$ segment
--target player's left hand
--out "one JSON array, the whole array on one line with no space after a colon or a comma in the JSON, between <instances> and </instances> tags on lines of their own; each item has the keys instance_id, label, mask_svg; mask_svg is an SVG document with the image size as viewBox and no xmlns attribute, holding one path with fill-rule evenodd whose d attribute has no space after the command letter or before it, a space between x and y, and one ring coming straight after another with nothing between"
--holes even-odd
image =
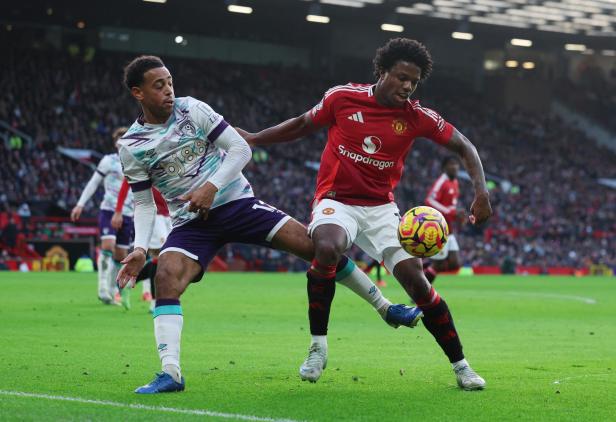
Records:
<instances>
[{"instance_id":1,"label":"player's left hand","mask_svg":"<svg viewBox=\"0 0 616 422\"><path fill-rule=\"evenodd\" d=\"M114 212L113 217L112 215L111 223L112 227L116 230L120 230L122 226L123 222L122 212Z\"/></svg>"},{"instance_id":2,"label":"player's left hand","mask_svg":"<svg viewBox=\"0 0 616 422\"><path fill-rule=\"evenodd\" d=\"M215 196L219 189L213 184L207 181L205 184L196 190L179 198L180 200L189 201L188 212L197 212L203 220L206 220Z\"/></svg>"},{"instance_id":3,"label":"player's left hand","mask_svg":"<svg viewBox=\"0 0 616 422\"><path fill-rule=\"evenodd\" d=\"M136 282L137 277L144 266L146 261L146 252L141 248L137 248L124 259L121 262L123 265L116 278L117 285L121 290L127 286L133 288Z\"/></svg>"},{"instance_id":4,"label":"player's left hand","mask_svg":"<svg viewBox=\"0 0 616 422\"><path fill-rule=\"evenodd\" d=\"M492 210L489 199L489 193L486 191L476 193L470 210L472 214L468 217L471 224L478 225L484 223L492 214Z\"/></svg>"}]
</instances>

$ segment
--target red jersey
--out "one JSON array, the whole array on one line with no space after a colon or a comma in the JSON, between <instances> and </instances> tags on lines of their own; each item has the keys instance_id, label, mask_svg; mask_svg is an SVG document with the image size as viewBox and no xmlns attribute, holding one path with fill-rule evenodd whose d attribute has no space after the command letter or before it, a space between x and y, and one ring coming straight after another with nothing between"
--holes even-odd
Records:
<instances>
[{"instance_id":1,"label":"red jersey","mask_svg":"<svg viewBox=\"0 0 616 422\"><path fill-rule=\"evenodd\" d=\"M170 215L166 202L161 193L157 189L153 188L152 189L153 196L157 210L157 214L162 216L169 217ZM121 212L123 206L129 189L129 185L125 177L123 183L120 189L116 206L116 212Z\"/></svg>"},{"instance_id":2,"label":"red jersey","mask_svg":"<svg viewBox=\"0 0 616 422\"><path fill-rule=\"evenodd\" d=\"M423 107L415 100L407 101L405 108L388 108L377 103L373 91L374 86L366 84L348 84L332 88L326 92L322 100L311 112L313 122L319 126L329 126L327 143L322 154L315 195L315 200L326 198L333 199L349 205L379 205L394 201L393 191L400 180L403 169L404 161L416 137L426 137L440 144L448 143L455 128L433 110Z\"/></svg>"},{"instance_id":3,"label":"red jersey","mask_svg":"<svg viewBox=\"0 0 616 422\"><path fill-rule=\"evenodd\" d=\"M459 184L457 179L451 180L444 172L434 183L430 189L425 200L426 204L440 211L444 216L447 221L449 227L449 231L452 232L455 226L456 208L459 195Z\"/></svg>"}]
</instances>

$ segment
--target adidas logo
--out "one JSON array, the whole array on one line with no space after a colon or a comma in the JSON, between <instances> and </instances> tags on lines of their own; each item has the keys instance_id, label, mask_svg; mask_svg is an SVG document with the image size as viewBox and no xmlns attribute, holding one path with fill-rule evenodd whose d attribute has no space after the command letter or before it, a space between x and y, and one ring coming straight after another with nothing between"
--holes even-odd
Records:
<instances>
[{"instance_id":1,"label":"adidas logo","mask_svg":"<svg viewBox=\"0 0 616 422\"><path fill-rule=\"evenodd\" d=\"M352 120L357 122L364 123L363 117L361 111L360 111L348 116L349 121L350 120Z\"/></svg>"}]
</instances>

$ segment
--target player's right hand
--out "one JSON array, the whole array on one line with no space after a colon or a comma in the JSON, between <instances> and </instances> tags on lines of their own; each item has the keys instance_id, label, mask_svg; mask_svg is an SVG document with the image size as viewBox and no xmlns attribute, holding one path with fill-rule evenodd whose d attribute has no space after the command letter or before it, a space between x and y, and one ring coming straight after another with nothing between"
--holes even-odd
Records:
<instances>
[{"instance_id":1,"label":"player's right hand","mask_svg":"<svg viewBox=\"0 0 616 422\"><path fill-rule=\"evenodd\" d=\"M123 222L123 217L121 212L114 212L113 217L112 215L111 223L112 227L116 230L120 230L122 226Z\"/></svg>"},{"instance_id":2,"label":"player's right hand","mask_svg":"<svg viewBox=\"0 0 616 422\"><path fill-rule=\"evenodd\" d=\"M83 210L83 207L78 205L72 209L70 216L71 220L71 221L75 222L76 221L79 219Z\"/></svg>"},{"instance_id":3,"label":"player's right hand","mask_svg":"<svg viewBox=\"0 0 616 422\"><path fill-rule=\"evenodd\" d=\"M120 261L123 265L118 274L116 281L120 289L124 289L127 285L132 289L135 285L137 277L144 266L146 261L146 253L142 248L138 248L131 252L124 260Z\"/></svg>"},{"instance_id":4,"label":"player's right hand","mask_svg":"<svg viewBox=\"0 0 616 422\"><path fill-rule=\"evenodd\" d=\"M469 215L469 219L470 223L474 225L478 225L484 223L492 214L492 210L489 199L489 194L487 191L485 192L476 193L475 197L470 210L472 215Z\"/></svg>"}]
</instances>

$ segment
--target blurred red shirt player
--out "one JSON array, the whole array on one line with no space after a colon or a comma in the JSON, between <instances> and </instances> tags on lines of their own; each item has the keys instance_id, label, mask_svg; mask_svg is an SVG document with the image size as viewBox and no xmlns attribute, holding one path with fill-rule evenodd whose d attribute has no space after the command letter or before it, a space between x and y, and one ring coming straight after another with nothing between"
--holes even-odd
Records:
<instances>
[{"instance_id":1,"label":"blurred red shirt player","mask_svg":"<svg viewBox=\"0 0 616 422\"><path fill-rule=\"evenodd\" d=\"M434 208L441 212L446 219L449 229L449 237L444 249L432 258L434 267L437 271L453 271L458 270L460 266L459 251L459 246L456 238L454 234L457 214L457 205L459 194L459 185L457 177L460 165L456 157L449 156L442 161L442 168L443 172L430 188L425 201L426 205Z\"/></svg>"}]
</instances>

